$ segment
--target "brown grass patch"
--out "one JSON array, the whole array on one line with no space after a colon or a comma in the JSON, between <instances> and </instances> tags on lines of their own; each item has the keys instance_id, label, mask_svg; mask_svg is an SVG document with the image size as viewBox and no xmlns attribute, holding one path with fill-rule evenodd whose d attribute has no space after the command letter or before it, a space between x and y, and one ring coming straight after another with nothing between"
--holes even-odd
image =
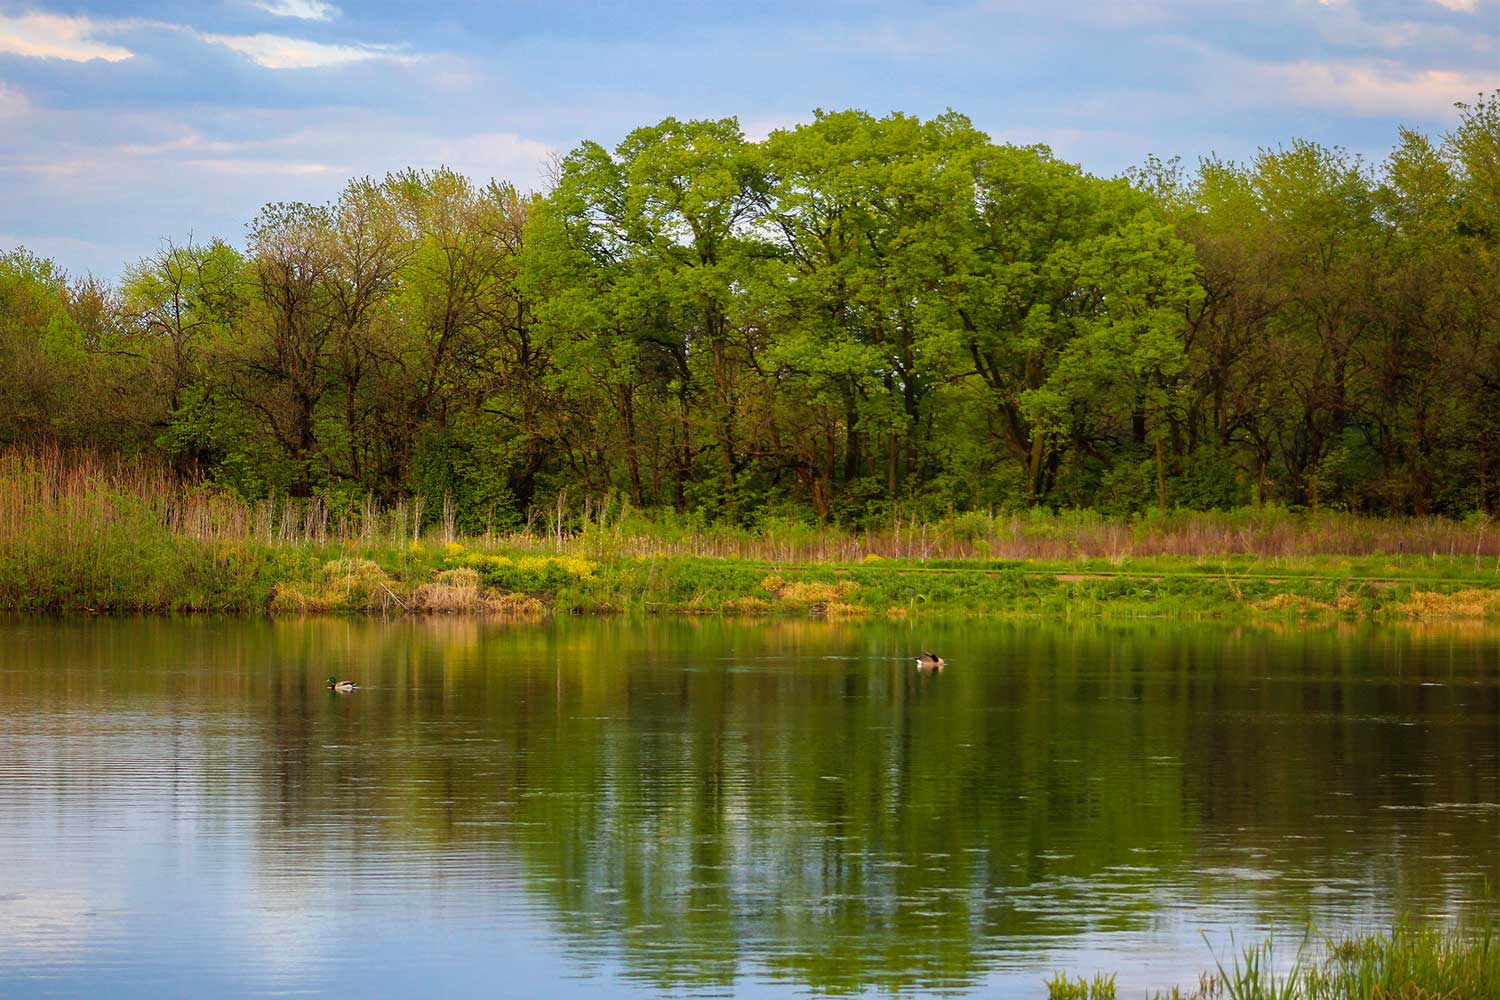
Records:
<instances>
[{"instance_id":1,"label":"brown grass patch","mask_svg":"<svg viewBox=\"0 0 1500 1000\"><path fill-rule=\"evenodd\" d=\"M774 609L774 605L769 601L762 598L751 596L745 596L732 599L726 602L723 609L727 614L738 615L761 615L770 614Z\"/></svg>"},{"instance_id":2,"label":"brown grass patch","mask_svg":"<svg viewBox=\"0 0 1500 1000\"><path fill-rule=\"evenodd\" d=\"M1281 593L1272 597L1252 604L1256 610L1280 614L1295 613L1303 616L1331 612L1346 613L1358 613L1361 609L1358 598L1352 594L1341 594L1332 602L1321 601L1302 595Z\"/></svg>"},{"instance_id":3,"label":"brown grass patch","mask_svg":"<svg viewBox=\"0 0 1500 1000\"><path fill-rule=\"evenodd\" d=\"M351 558L326 562L315 580L282 582L275 587L271 607L272 612L320 613L358 611L379 611L383 613L458 614L494 614L538 618L546 613L545 604L530 595L501 593L483 587L479 573L469 567L440 571L433 580L406 591L373 561Z\"/></svg>"},{"instance_id":4,"label":"brown grass patch","mask_svg":"<svg viewBox=\"0 0 1500 1000\"><path fill-rule=\"evenodd\" d=\"M517 593L504 593L483 587L480 575L474 568L464 567L438 572L432 582L423 584L416 588L409 603L412 611L436 614L499 614L531 617L543 614L546 610L541 601L528 595Z\"/></svg>"},{"instance_id":5,"label":"brown grass patch","mask_svg":"<svg viewBox=\"0 0 1500 1000\"><path fill-rule=\"evenodd\" d=\"M860 589L859 584L852 580L842 580L835 583L811 582L788 582L778 575L765 577L760 586L772 594L779 601L791 604L807 605L842 602Z\"/></svg>"},{"instance_id":6,"label":"brown grass patch","mask_svg":"<svg viewBox=\"0 0 1500 1000\"><path fill-rule=\"evenodd\" d=\"M391 579L380 566L368 559L344 558L326 562L314 581L288 581L275 585L270 608L274 611L315 612L382 609L393 603L398 605L402 602L391 586Z\"/></svg>"},{"instance_id":7,"label":"brown grass patch","mask_svg":"<svg viewBox=\"0 0 1500 1000\"><path fill-rule=\"evenodd\" d=\"M498 593L490 590L485 598L484 613L527 618L539 618L546 616L547 608L542 601L530 595L519 593Z\"/></svg>"},{"instance_id":8,"label":"brown grass patch","mask_svg":"<svg viewBox=\"0 0 1500 1000\"><path fill-rule=\"evenodd\" d=\"M1396 605L1395 610L1409 617L1423 619L1445 618L1478 619L1500 615L1500 591L1472 588L1448 594L1429 591L1419 591L1412 593L1406 601Z\"/></svg>"},{"instance_id":9,"label":"brown grass patch","mask_svg":"<svg viewBox=\"0 0 1500 1000\"><path fill-rule=\"evenodd\" d=\"M1270 598L1257 602L1251 606L1258 610L1267 612L1284 613L1293 612L1304 615L1335 610L1334 605L1314 600L1305 596L1285 593L1280 593Z\"/></svg>"},{"instance_id":10,"label":"brown grass patch","mask_svg":"<svg viewBox=\"0 0 1500 1000\"><path fill-rule=\"evenodd\" d=\"M471 613L481 610L486 596L479 573L470 567L440 571L431 582L418 586L412 596L411 608L431 613Z\"/></svg>"}]
</instances>

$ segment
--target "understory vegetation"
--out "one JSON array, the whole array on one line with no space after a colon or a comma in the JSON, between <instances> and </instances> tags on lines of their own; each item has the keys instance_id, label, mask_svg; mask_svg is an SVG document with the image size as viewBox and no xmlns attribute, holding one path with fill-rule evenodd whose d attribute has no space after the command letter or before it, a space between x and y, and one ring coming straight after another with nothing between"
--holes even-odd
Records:
<instances>
[{"instance_id":1,"label":"understory vegetation","mask_svg":"<svg viewBox=\"0 0 1500 1000\"><path fill-rule=\"evenodd\" d=\"M249 225L245 245L169 243L110 286L19 250L0 256L0 608L27 611L192 611L542 614L603 611L822 615L1128 615L1488 619L1500 613L1500 535L1493 459L1500 423L1500 95L1458 107L1454 129L1435 139L1404 130L1382 164L1301 140L1244 162L1150 163L1120 179L1099 179L1039 148L994 144L965 118L830 112L752 143L734 121L666 121L633 131L614 151L585 142L564 159L544 196L439 170L353 181L331 205L270 204Z\"/></svg>"},{"instance_id":2,"label":"understory vegetation","mask_svg":"<svg viewBox=\"0 0 1500 1000\"><path fill-rule=\"evenodd\" d=\"M1500 100L1460 105L1446 135L1403 132L1380 164L1306 140L1266 149L1249 162L1150 162L1118 179L1096 178L1039 146L997 145L958 113L924 119L841 110L749 142L735 120L663 122L634 130L613 151L586 141L563 159L545 195L439 170L354 180L332 204L273 203L251 221L243 244L170 242L113 283L77 277L21 248L0 257L0 446L79 448L167 464L176 477L216 489L208 516L244 516L241 546L136 541L146 587L240 605L289 573L316 583L334 555L290 555L283 536L358 524L359 557L396 571L370 533L516 537L606 519L654 554L757 554L778 559L1095 557L1216 551L1304 551L1469 552L1467 541L1496 508L1500 396ZM1286 510L1419 517L1389 529L1355 518L1288 518ZM1174 511L1265 509L1193 519ZM1425 518L1472 519L1461 529Z\"/></svg>"},{"instance_id":3,"label":"understory vegetation","mask_svg":"<svg viewBox=\"0 0 1500 1000\"><path fill-rule=\"evenodd\" d=\"M1273 508L1108 520L1092 514L956 515L932 524L897 523L864 533L791 524L767 529L705 526L636 511L627 504L570 508L560 497L549 521L533 530L467 536L449 521L428 527L403 506L383 509L372 500L353 514L333 514L317 499L280 498L248 503L219 488L185 482L166 466L111 457L16 451L0 454L0 610L32 612L262 612L471 613L533 617L556 613L810 614L831 617L936 615L1086 617L1136 616L1484 620L1500 616L1500 531L1479 520L1466 525L1440 519L1374 519L1335 513L1295 514Z\"/></svg>"}]
</instances>

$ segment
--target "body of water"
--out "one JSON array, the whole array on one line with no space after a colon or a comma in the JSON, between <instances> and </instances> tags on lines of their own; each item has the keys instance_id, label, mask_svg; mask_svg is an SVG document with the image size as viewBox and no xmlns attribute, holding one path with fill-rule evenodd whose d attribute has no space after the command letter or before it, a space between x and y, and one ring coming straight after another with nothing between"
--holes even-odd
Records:
<instances>
[{"instance_id":1,"label":"body of water","mask_svg":"<svg viewBox=\"0 0 1500 1000\"><path fill-rule=\"evenodd\" d=\"M1500 636L1487 632L1178 626L567 620L546 623L205 620L0 623L0 996L927 996L1043 996L1050 971L1118 971L1122 997L1191 980L1230 948L1274 934L1293 951L1309 921L1328 931L1382 928L1398 915L1451 920L1500 912ZM920 674L910 657L930 646L950 660L942 674ZM364 685L350 696L326 690L329 673Z\"/></svg>"}]
</instances>

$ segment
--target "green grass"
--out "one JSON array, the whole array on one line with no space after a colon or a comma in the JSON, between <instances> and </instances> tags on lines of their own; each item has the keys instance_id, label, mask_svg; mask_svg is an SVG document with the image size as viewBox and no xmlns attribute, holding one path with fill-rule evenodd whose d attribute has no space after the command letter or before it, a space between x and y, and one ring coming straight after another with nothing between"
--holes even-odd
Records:
<instances>
[{"instance_id":1,"label":"green grass","mask_svg":"<svg viewBox=\"0 0 1500 1000\"><path fill-rule=\"evenodd\" d=\"M1500 577L1473 573L1471 562L1443 557L1415 559L1286 557L1272 560L1162 557L1129 560L967 561L884 560L870 563L785 563L751 559L684 556L591 556L569 545L551 554L507 545L471 546L428 541L395 545L302 542L286 545L184 538L128 516L92 532L75 523L38 521L25 537L0 546L0 610L43 613L238 612L381 612L522 609L518 595L531 599L525 610L560 613L668 613L919 617L949 615L977 618L1383 619L1450 618L1485 620L1500 616ZM485 605L450 597L458 591L444 586L467 572L473 597L488 595Z\"/></svg>"},{"instance_id":2,"label":"green grass","mask_svg":"<svg viewBox=\"0 0 1500 1000\"><path fill-rule=\"evenodd\" d=\"M1116 1000L1115 976L1098 974L1091 980L1087 980L1082 977L1070 978L1066 973L1058 972L1046 981L1049 1000Z\"/></svg>"},{"instance_id":3,"label":"green grass","mask_svg":"<svg viewBox=\"0 0 1500 1000\"><path fill-rule=\"evenodd\" d=\"M962 514L941 525L895 524L888 533L859 535L786 524L761 529L691 528L666 517L654 523L627 509L503 536L459 538L449 529L413 530L404 507L336 519L317 501L247 504L178 480L160 469L47 454L0 453L0 610L37 613L322 612L819 614L831 617L952 615L989 618L1500 619L1500 533L1450 522L1377 522L1340 515L1296 519L1282 511L1160 517L1134 524L1105 522L1087 513L1028 515L1007 520ZM1306 553L1313 542L1334 547L1339 554ZM1395 545L1407 554L1388 555L1376 543ZM1002 549L1024 557L993 558Z\"/></svg>"},{"instance_id":4,"label":"green grass","mask_svg":"<svg viewBox=\"0 0 1500 1000\"><path fill-rule=\"evenodd\" d=\"M1218 962L1215 971L1201 975L1197 987L1185 993L1179 988L1155 995L1155 1000L1415 1000L1488 1000L1500 995L1500 944L1489 925L1479 929L1422 927L1403 924L1389 932L1305 942L1285 968L1278 971L1276 956L1271 942L1246 947L1226 965ZM1092 984L1059 974L1048 981L1049 1000L1113 1000L1113 978L1096 977Z\"/></svg>"}]
</instances>

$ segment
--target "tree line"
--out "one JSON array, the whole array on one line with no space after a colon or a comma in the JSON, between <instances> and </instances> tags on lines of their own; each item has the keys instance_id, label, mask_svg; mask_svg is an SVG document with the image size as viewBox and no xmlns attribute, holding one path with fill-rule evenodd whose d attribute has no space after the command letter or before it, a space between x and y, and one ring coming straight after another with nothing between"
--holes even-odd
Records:
<instances>
[{"instance_id":1,"label":"tree line","mask_svg":"<svg viewBox=\"0 0 1500 1000\"><path fill-rule=\"evenodd\" d=\"M154 456L243 497L321 496L334 506L420 496L470 530L517 525L562 491L734 523L783 516L861 525L899 510L920 518L993 507L1089 507L1111 513L1272 503L1396 514L1493 512L1500 431L1500 93L1458 106L1456 126L1436 139L1407 129L1380 164L1306 140L1264 150L1245 164L1207 157L1193 169L1155 159L1113 180L1092 176L1040 146L998 145L956 112L930 119L839 110L751 143L734 120L662 122L633 131L613 151L586 141L557 163L548 193L528 194L498 180L482 186L444 168L353 181L332 204L268 204L247 227L245 243L171 241L112 284L74 277L22 248L0 257L0 445L51 443Z\"/></svg>"}]
</instances>

